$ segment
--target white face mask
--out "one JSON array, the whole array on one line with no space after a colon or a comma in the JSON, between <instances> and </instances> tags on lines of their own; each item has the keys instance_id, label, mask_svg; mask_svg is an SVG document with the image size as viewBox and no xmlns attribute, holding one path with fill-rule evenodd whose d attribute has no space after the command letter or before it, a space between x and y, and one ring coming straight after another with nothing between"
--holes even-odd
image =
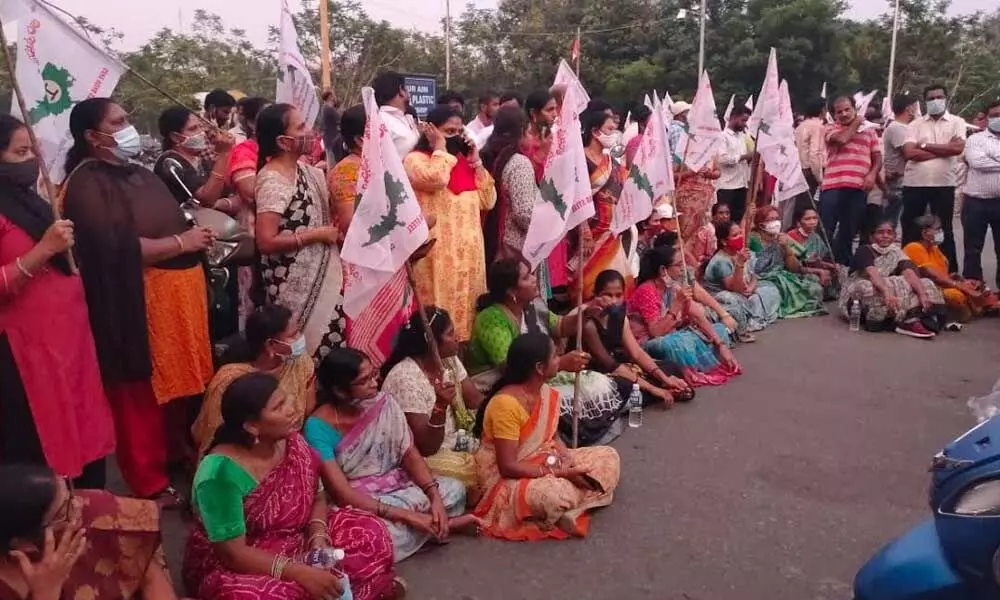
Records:
<instances>
[{"instance_id":1,"label":"white face mask","mask_svg":"<svg viewBox=\"0 0 1000 600\"><path fill-rule=\"evenodd\" d=\"M928 114L935 116L941 115L945 113L947 106L947 99L934 99L926 101Z\"/></svg>"},{"instance_id":2,"label":"white face mask","mask_svg":"<svg viewBox=\"0 0 1000 600\"><path fill-rule=\"evenodd\" d=\"M195 135L187 137L182 144L183 147L196 152L204 150L207 146L207 138L205 133L202 132Z\"/></svg>"},{"instance_id":3,"label":"white face mask","mask_svg":"<svg viewBox=\"0 0 1000 600\"><path fill-rule=\"evenodd\" d=\"M599 134L595 137L605 149L611 149L620 143L623 132L617 131L607 134Z\"/></svg>"},{"instance_id":4,"label":"white face mask","mask_svg":"<svg viewBox=\"0 0 1000 600\"><path fill-rule=\"evenodd\" d=\"M944 232L942 231L936 231L934 234L933 240L935 244L940 244L944 242L945 236Z\"/></svg>"},{"instance_id":5,"label":"white face mask","mask_svg":"<svg viewBox=\"0 0 1000 600\"><path fill-rule=\"evenodd\" d=\"M116 146L110 148L112 153L121 160L126 161L139 155L142 149L142 142L139 134L134 126L131 125L114 133L112 136L116 143Z\"/></svg>"},{"instance_id":6,"label":"white face mask","mask_svg":"<svg viewBox=\"0 0 1000 600\"><path fill-rule=\"evenodd\" d=\"M776 235L781 233L781 220L771 220L773 221L768 221L763 224L763 228L764 232L772 235Z\"/></svg>"}]
</instances>

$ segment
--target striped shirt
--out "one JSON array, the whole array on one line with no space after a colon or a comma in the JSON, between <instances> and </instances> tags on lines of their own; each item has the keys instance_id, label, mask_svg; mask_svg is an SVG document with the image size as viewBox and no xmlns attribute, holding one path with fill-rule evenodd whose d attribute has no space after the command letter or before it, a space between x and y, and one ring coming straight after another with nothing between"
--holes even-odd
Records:
<instances>
[{"instance_id":1,"label":"striped shirt","mask_svg":"<svg viewBox=\"0 0 1000 600\"><path fill-rule=\"evenodd\" d=\"M847 144L840 146L829 143L831 136L842 131L845 127L837 123L826 126L825 137L827 145L827 157L822 186L822 190L835 189L864 189L864 177L871 171L873 164L873 155L881 153L881 145L877 134L872 128L857 132Z\"/></svg>"},{"instance_id":2,"label":"striped shirt","mask_svg":"<svg viewBox=\"0 0 1000 600\"><path fill-rule=\"evenodd\" d=\"M967 196L1000 200L1000 134L996 134L989 131L982 131L969 137L966 143L965 152L965 160L969 167L965 191Z\"/></svg>"}]
</instances>

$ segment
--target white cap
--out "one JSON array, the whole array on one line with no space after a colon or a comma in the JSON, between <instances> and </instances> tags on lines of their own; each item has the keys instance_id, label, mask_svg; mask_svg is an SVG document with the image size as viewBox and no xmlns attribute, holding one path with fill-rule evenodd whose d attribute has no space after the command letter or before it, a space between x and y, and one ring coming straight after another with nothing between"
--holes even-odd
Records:
<instances>
[{"instance_id":1,"label":"white cap","mask_svg":"<svg viewBox=\"0 0 1000 600\"><path fill-rule=\"evenodd\" d=\"M653 212L653 217L655 220L668 219L672 219L676 217L674 207L668 203L663 203L656 207Z\"/></svg>"},{"instance_id":2,"label":"white cap","mask_svg":"<svg viewBox=\"0 0 1000 600\"><path fill-rule=\"evenodd\" d=\"M676 101L670 106L671 114L675 117L691 109L691 104L683 101Z\"/></svg>"}]
</instances>

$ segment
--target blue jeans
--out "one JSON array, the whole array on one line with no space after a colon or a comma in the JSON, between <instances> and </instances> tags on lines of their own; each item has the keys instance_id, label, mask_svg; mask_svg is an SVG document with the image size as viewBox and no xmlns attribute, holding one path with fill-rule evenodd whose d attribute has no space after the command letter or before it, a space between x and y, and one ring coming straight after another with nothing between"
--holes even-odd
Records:
<instances>
[{"instance_id":1,"label":"blue jeans","mask_svg":"<svg viewBox=\"0 0 1000 600\"><path fill-rule=\"evenodd\" d=\"M837 188L822 191L820 197L820 217L829 237L833 242L833 249L836 261L844 265L849 265L853 254L853 241L860 229L865 218L867 207L867 192L861 189Z\"/></svg>"}]
</instances>

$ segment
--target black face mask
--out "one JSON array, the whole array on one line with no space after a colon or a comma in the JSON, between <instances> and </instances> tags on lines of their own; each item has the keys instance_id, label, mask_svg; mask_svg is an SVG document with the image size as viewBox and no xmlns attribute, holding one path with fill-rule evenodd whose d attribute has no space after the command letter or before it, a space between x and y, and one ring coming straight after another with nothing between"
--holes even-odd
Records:
<instances>
[{"instance_id":1,"label":"black face mask","mask_svg":"<svg viewBox=\"0 0 1000 600\"><path fill-rule=\"evenodd\" d=\"M24 188L32 188L37 184L40 168L40 164L37 158L32 159L19 163L0 163L0 182L5 183L12 186Z\"/></svg>"},{"instance_id":2,"label":"black face mask","mask_svg":"<svg viewBox=\"0 0 1000 600\"><path fill-rule=\"evenodd\" d=\"M459 135L454 136L446 137L446 148L447 152L453 155L464 155L468 154L470 147L463 137Z\"/></svg>"}]
</instances>

